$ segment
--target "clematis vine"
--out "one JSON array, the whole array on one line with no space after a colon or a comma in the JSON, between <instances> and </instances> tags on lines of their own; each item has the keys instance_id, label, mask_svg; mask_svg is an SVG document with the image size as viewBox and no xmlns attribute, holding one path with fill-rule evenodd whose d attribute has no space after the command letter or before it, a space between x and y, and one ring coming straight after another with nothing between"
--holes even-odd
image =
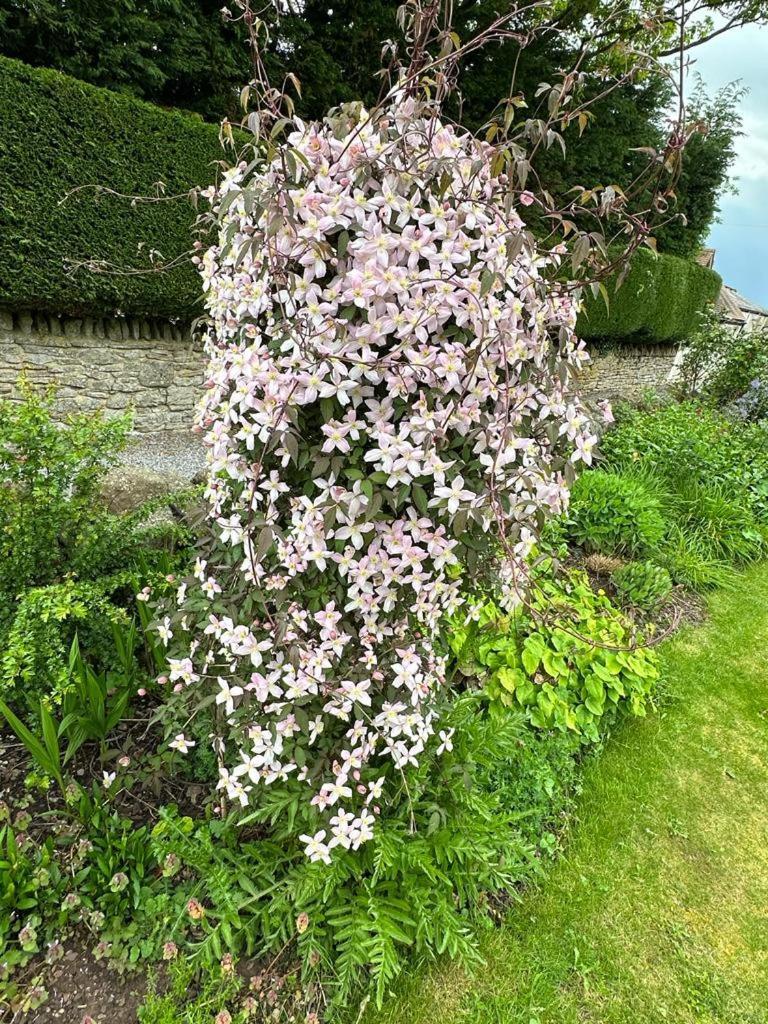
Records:
<instances>
[{"instance_id":1,"label":"clematis vine","mask_svg":"<svg viewBox=\"0 0 768 1024\"><path fill-rule=\"evenodd\" d=\"M296 122L268 162L238 163L207 196L218 222L218 240L198 260L210 322L206 338L209 383L197 419L208 450L207 504L211 538L190 579L179 590L178 610L159 625L162 643L172 643L169 675L183 708L212 707L219 723L214 738L220 765L219 789L234 806L258 806L265 788L276 783L306 796L304 847L309 858L327 863L335 847L354 850L372 838L381 803L428 748L451 750L451 733L439 729L440 704L448 686L440 623L460 608L462 569L494 573L510 606L520 600L526 558L546 517L565 509L573 463L589 462L594 441L586 414L574 392L572 377L588 356L573 331L577 308L557 282L557 255L537 253L517 207L530 205L493 166L493 147L441 121L438 109L402 90L376 112L348 107L319 125ZM177 751L192 746L182 732L171 744Z\"/></svg>"}]
</instances>

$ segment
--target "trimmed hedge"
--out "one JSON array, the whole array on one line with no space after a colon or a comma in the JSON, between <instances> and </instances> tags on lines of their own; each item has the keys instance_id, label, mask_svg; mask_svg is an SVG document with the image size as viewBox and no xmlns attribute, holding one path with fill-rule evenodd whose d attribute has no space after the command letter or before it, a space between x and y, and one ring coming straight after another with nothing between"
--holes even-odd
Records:
<instances>
[{"instance_id":1,"label":"trimmed hedge","mask_svg":"<svg viewBox=\"0 0 768 1024\"><path fill-rule=\"evenodd\" d=\"M0 59L0 305L75 315L103 315L119 311L128 314L193 318L200 289L198 276L189 262L169 272L134 275L97 274L83 268L71 273L71 261L98 259L123 268L149 267L149 252L156 249L166 261L190 250L195 212L188 199L132 206L129 201L85 189L61 203L67 192L83 185L101 185L129 195L154 195L154 183L162 181L169 196L212 182L221 152L217 128L188 115L167 111L117 93L90 86L52 70L31 68L13 59Z\"/></svg>"},{"instance_id":2,"label":"trimmed hedge","mask_svg":"<svg viewBox=\"0 0 768 1024\"><path fill-rule=\"evenodd\" d=\"M633 255L629 271L619 289L609 280L606 284L609 297L608 309L602 296L587 296L584 310L578 320L578 332L587 340L628 340L640 342L673 342L689 336L697 328L702 311L716 299L722 285L719 275L695 262L671 255L657 255L649 249L639 249Z\"/></svg>"},{"instance_id":3,"label":"trimmed hedge","mask_svg":"<svg viewBox=\"0 0 768 1024\"><path fill-rule=\"evenodd\" d=\"M118 268L148 268L150 251L158 251L165 263L189 251L195 211L186 199L133 206L128 201L85 189L62 201L67 194L82 185L100 185L128 195L153 195L155 182L162 181L169 196L212 182L221 152L217 128L181 112L167 111L135 99L89 85L52 70L31 68L13 59L0 59L0 306L75 315L132 314L192 318L201 291L197 274L188 262L171 271L140 274L98 274L82 268L72 272L72 263L94 259ZM608 283L610 305L588 296L578 331L588 340L676 341L694 329L701 310L718 295L721 282L717 274L690 261L645 250L635 253L629 273L618 292Z\"/></svg>"}]
</instances>

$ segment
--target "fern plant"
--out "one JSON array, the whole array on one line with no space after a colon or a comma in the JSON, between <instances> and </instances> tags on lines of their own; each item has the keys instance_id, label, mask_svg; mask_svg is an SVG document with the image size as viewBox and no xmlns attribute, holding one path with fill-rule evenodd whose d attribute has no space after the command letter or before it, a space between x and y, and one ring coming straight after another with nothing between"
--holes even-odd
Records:
<instances>
[{"instance_id":1,"label":"fern plant","mask_svg":"<svg viewBox=\"0 0 768 1024\"><path fill-rule=\"evenodd\" d=\"M448 714L443 735L452 735L453 747L438 758L428 757L402 779L396 805L380 823L373 840L357 853L338 850L331 865L311 863L304 856L297 836L307 828L299 784L286 784L241 824L239 834L229 821L198 824L167 809L152 834L154 856L161 863L171 854L183 867L187 898L201 905L194 921L181 920L171 938L188 949L202 967L211 968L225 953L273 956L281 951L292 950L301 958L303 984L323 976L333 1011L367 990L378 1005L409 958L448 955L466 964L477 962L476 930L488 925L486 893L509 890L540 869L542 852L550 848L549 829L557 822L570 785L576 745L565 736L542 741L527 727L520 713L492 707L481 691L459 697Z\"/></svg>"}]
</instances>

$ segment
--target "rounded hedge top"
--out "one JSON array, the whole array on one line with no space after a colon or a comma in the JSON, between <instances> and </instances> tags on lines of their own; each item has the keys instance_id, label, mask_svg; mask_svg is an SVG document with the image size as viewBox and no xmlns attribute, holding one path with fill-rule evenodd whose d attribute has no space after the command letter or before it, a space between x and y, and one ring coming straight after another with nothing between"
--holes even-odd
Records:
<instances>
[{"instance_id":1,"label":"rounded hedge top","mask_svg":"<svg viewBox=\"0 0 768 1024\"><path fill-rule=\"evenodd\" d=\"M577 324L577 332L587 340L631 340L642 342L660 343L678 341L692 334L699 326L703 311L718 297L723 281L715 272L692 261L671 255L657 254L648 249L640 249L633 254L628 274L617 290L609 279L607 286L609 300L607 308L602 296L587 296Z\"/></svg>"}]
</instances>

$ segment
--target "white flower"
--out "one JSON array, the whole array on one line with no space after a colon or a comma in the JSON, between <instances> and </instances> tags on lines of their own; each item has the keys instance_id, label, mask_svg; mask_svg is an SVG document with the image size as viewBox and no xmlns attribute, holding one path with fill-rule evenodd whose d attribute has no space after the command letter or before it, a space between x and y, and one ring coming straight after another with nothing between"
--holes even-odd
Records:
<instances>
[{"instance_id":1,"label":"white flower","mask_svg":"<svg viewBox=\"0 0 768 1024\"><path fill-rule=\"evenodd\" d=\"M305 834L299 837L301 842L305 844L305 852L309 859L314 862L321 861L326 864L330 864L331 862L329 846L324 841L326 834L326 830L319 830L313 837Z\"/></svg>"},{"instance_id":2,"label":"white flower","mask_svg":"<svg viewBox=\"0 0 768 1024\"><path fill-rule=\"evenodd\" d=\"M374 529L374 524L371 522L363 522L344 526L335 531L335 537L340 540L349 539L355 549L361 549L365 542L364 534L368 533Z\"/></svg>"},{"instance_id":3,"label":"white flower","mask_svg":"<svg viewBox=\"0 0 768 1024\"><path fill-rule=\"evenodd\" d=\"M310 721L309 732L309 737L308 742L310 746L314 744L317 739L323 732L325 727L325 723L323 718L321 715L317 715L311 723Z\"/></svg>"},{"instance_id":4,"label":"white flower","mask_svg":"<svg viewBox=\"0 0 768 1024\"><path fill-rule=\"evenodd\" d=\"M243 807L247 806L251 789L251 786L244 786L236 777L231 776L226 787L227 796L232 800L237 800Z\"/></svg>"},{"instance_id":5,"label":"white flower","mask_svg":"<svg viewBox=\"0 0 768 1024\"><path fill-rule=\"evenodd\" d=\"M447 751L452 751L453 747L452 740L455 730L453 729L446 730L440 730L439 735L440 743L436 751L438 756Z\"/></svg>"},{"instance_id":6,"label":"white flower","mask_svg":"<svg viewBox=\"0 0 768 1024\"><path fill-rule=\"evenodd\" d=\"M454 478L449 487L443 486L438 486L434 488L435 497L429 502L430 506L438 506L445 503L450 515L455 515L463 503L471 502L478 496L473 492L464 488L464 480L461 473Z\"/></svg>"},{"instance_id":7,"label":"white flower","mask_svg":"<svg viewBox=\"0 0 768 1024\"><path fill-rule=\"evenodd\" d=\"M183 754L188 753L190 749L196 745L195 741L192 740L185 737L183 733L179 733L175 737L169 744L169 748L176 750Z\"/></svg>"},{"instance_id":8,"label":"white flower","mask_svg":"<svg viewBox=\"0 0 768 1024\"><path fill-rule=\"evenodd\" d=\"M222 592L222 588L215 578L209 576L201 586L202 591L211 601L215 595Z\"/></svg>"},{"instance_id":9,"label":"white flower","mask_svg":"<svg viewBox=\"0 0 768 1024\"><path fill-rule=\"evenodd\" d=\"M227 716L232 716L234 709L234 702L235 698L242 696L244 692L243 688L237 685L231 686L226 679L222 677L218 677L217 681L219 686L219 691L216 695L215 701L217 705L223 705Z\"/></svg>"},{"instance_id":10,"label":"white flower","mask_svg":"<svg viewBox=\"0 0 768 1024\"><path fill-rule=\"evenodd\" d=\"M385 777L382 776L374 782L368 783L368 794L366 798L366 804L381 798L385 781Z\"/></svg>"},{"instance_id":11,"label":"white flower","mask_svg":"<svg viewBox=\"0 0 768 1024\"><path fill-rule=\"evenodd\" d=\"M173 638L173 632L170 628L170 619L167 615L161 624L157 628L157 632L165 647L167 646L169 641Z\"/></svg>"}]
</instances>

